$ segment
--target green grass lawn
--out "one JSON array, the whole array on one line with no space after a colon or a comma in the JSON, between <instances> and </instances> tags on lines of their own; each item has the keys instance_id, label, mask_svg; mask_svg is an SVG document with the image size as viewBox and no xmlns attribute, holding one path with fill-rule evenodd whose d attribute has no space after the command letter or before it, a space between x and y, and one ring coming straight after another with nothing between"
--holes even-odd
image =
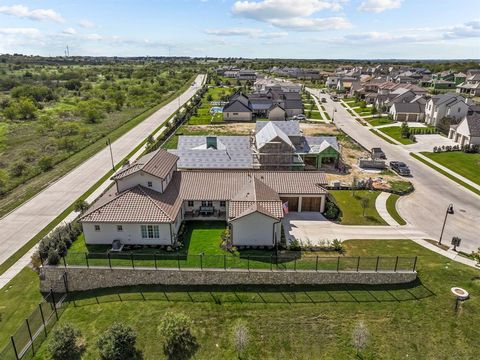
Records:
<instances>
[{"instance_id":1,"label":"green grass lawn","mask_svg":"<svg viewBox=\"0 0 480 360\"><path fill-rule=\"evenodd\" d=\"M10 337L17 329L24 320L25 320L41 301L42 297L39 291L39 279L37 274L29 268L24 268L21 272L10 281L4 288L0 290L0 351L10 341Z\"/></svg>"},{"instance_id":2,"label":"green grass lawn","mask_svg":"<svg viewBox=\"0 0 480 360\"><path fill-rule=\"evenodd\" d=\"M373 126L377 126L389 124L393 123L393 120L392 120L386 116L381 116L383 117L378 117L365 119Z\"/></svg>"},{"instance_id":3,"label":"green grass lawn","mask_svg":"<svg viewBox=\"0 0 480 360\"><path fill-rule=\"evenodd\" d=\"M223 121L223 114L217 114L212 118L212 114L210 114L210 110L213 106L209 103L212 101L218 101L227 100L229 96L233 93L234 89L231 87L213 87L209 88L202 98L201 105L196 114L189 119L188 124L193 125L207 125L213 122L218 122ZM212 100L208 100L210 95L211 99Z\"/></svg>"},{"instance_id":4,"label":"green grass lawn","mask_svg":"<svg viewBox=\"0 0 480 360\"><path fill-rule=\"evenodd\" d=\"M396 204L401 195L391 194L388 198L386 202L387 211L394 220L401 225L405 225L406 221L401 217L396 208Z\"/></svg>"},{"instance_id":5,"label":"green grass lawn","mask_svg":"<svg viewBox=\"0 0 480 360\"><path fill-rule=\"evenodd\" d=\"M358 190L354 192L347 190L331 190L329 193L333 196L337 204L342 212L342 216L340 222L343 225L386 225L386 223L378 213L375 207L375 201L380 192L364 190ZM362 199L368 199L368 204L365 210L365 215L363 215Z\"/></svg>"},{"instance_id":6,"label":"green grass lawn","mask_svg":"<svg viewBox=\"0 0 480 360\"><path fill-rule=\"evenodd\" d=\"M323 119L319 111L310 111L312 112L307 112L307 117L312 119L323 120Z\"/></svg>"},{"instance_id":7,"label":"green grass lawn","mask_svg":"<svg viewBox=\"0 0 480 360\"><path fill-rule=\"evenodd\" d=\"M388 127L377 129L377 130L391 137L399 142L404 145L413 144L413 141L408 138L403 138L401 135L401 127L399 126L390 126L392 127Z\"/></svg>"},{"instance_id":8,"label":"green grass lawn","mask_svg":"<svg viewBox=\"0 0 480 360\"><path fill-rule=\"evenodd\" d=\"M82 359L99 359L95 340L114 321L122 321L132 326L138 334L137 346L144 359L165 359L162 348L164 340L156 330L160 319L166 311L183 312L193 320L192 330L199 346L194 359L237 359L232 341L232 325L238 318L246 322L250 333L250 340L242 359L419 359L473 359L478 357L478 346L480 314L480 298L474 295L480 291L480 271L452 261L428 250L411 241L401 240L353 240L344 243L347 256L375 256L380 255L403 256L418 255L419 280L413 284L373 286L335 285L308 287L289 286L273 288L269 286L253 287L182 287L144 286L93 291L75 294L59 322L72 325L82 332L86 347ZM367 348L357 357L351 343L353 328L360 321L364 321L370 334ZM451 286L459 286L468 290L472 295L456 312L454 299L450 291ZM36 356L36 360L49 358L45 341Z\"/></svg>"},{"instance_id":9,"label":"green grass lawn","mask_svg":"<svg viewBox=\"0 0 480 360\"><path fill-rule=\"evenodd\" d=\"M474 154L466 153L459 151L453 152L446 152L436 153L426 152L422 152L423 155L440 164L441 165L446 167L464 177L480 185L480 154Z\"/></svg>"}]
</instances>

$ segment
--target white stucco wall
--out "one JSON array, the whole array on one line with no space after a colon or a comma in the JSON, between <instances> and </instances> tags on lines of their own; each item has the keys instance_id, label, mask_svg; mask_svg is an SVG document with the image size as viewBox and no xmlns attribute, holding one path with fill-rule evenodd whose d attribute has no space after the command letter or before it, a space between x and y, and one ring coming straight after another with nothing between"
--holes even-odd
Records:
<instances>
[{"instance_id":1,"label":"white stucco wall","mask_svg":"<svg viewBox=\"0 0 480 360\"><path fill-rule=\"evenodd\" d=\"M162 184L162 180L149 174L145 173L141 171L136 173L135 173L117 181L117 186L118 192L122 192L128 189L136 186L141 185L147 188L149 188L158 192L163 192ZM152 182L152 187L148 187L148 181Z\"/></svg>"},{"instance_id":2,"label":"white stucco wall","mask_svg":"<svg viewBox=\"0 0 480 360\"><path fill-rule=\"evenodd\" d=\"M270 121L281 121L285 120L285 111L277 107L269 111L268 117Z\"/></svg>"},{"instance_id":3,"label":"white stucco wall","mask_svg":"<svg viewBox=\"0 0 480 360\"><path fill-rule=\"evenodd\" d=\"M256 212L232 221L231 220L232 237L234 246L274 246L273 238L274 228L273 224L277 222L277 220L257 212ZM277 242L280 238L280 228L281 224L277 224L275 227Z\"/></svg>"},{"instance_id":4,"label":"white stucco wall","mask_svg":"<svg viewBox=\"0 0 480 360\"><path fill-rule=\"evenodd\" d=\"M172 243L170 233L170 224L150 224L153 225L158 225L160 238L158 239L143 239L141 235L141 224L121 224L99 223L82 223L82 226L85 237L85 242L88 244L106 244L110 245L112 241L117 239L126 244L153 245L169 245ZM123 231L117 231L117 225L122 225ZM100 231L95 231L95 225L100 225ZM179 226L181 221L176 225Z\"/></svg>"}]
</instances>

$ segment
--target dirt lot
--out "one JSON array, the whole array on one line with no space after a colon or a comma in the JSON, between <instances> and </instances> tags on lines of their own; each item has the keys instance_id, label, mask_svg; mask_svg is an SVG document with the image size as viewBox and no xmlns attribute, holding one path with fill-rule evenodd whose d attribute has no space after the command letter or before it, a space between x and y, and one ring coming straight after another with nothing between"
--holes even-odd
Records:
<instances>
[{"instance_id":1,"label":"dirt lot","mask_svg":"<svg viewBox=\"0 0 480 360\"><path fill-rule=\"evenodd\" d=\"M234 123L230 124L206 125L189 125L185 126L185 132L198 133L196 132L209 133L219 135L250 135L255 128L255 123Z\"/></svg>"}]
</instances>

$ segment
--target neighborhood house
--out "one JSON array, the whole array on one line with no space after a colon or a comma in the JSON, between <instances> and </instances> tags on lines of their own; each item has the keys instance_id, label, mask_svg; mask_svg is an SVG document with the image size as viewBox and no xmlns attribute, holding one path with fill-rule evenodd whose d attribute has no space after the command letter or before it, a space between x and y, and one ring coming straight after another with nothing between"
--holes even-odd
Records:
<instances>
[{"instance_id":1,"label":"neighborhood house","mask_svg":"<svg viewBox=\"0 0 480 360\"><path fill-rule=\"evenodd\" d=\"M281 239L281 221L286 211L307 211L324 212L327 191L323 188L327 182L324 173L317 172L223 171L177 171L177 156L164 150L157 150L124 167L112 177L117 185L100 197L80 219L87 244L111 244L116 240L124 244L137 245L175 245L181 222L191 220L223 220L229 223L231 243L236 246L259 246L274 247Z\"/></svg>"}]
</instances>

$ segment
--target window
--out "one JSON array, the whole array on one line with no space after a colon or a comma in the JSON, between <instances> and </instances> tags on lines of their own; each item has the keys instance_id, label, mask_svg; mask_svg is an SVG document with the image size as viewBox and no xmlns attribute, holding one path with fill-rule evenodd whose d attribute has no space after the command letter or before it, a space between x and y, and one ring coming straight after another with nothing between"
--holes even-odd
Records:
<instances>
[{"instance_id":1,"label":"window","mask_svg":"<svg viewBox=\"0 0 480 360\"><path fill-rule=\"evenodd\" d=\"M212 201L207 201L207 205L208 207L212 207L213 205Z\"/></svg>"},{"instance_id":2,"label":"window","mask_svg":"<svg viewBox=\"0 0 480 360\"><path fill-rule=\"evenodd\" d=\"M220 201L220 207L225 207L226 205L226 201Z\"/></svg>"},{"instance_id":3,"label":"window","mask_svg":"<svg viewBox=\"0 0 480 360\"><path fill-rule=\"evenodd\" d=\"M94 230L96 231L100 231L100 225L94 225Z\"/></svg>"},{"instance_id":4,"label":"window","mask_svg":"<svg viewBox=\"0 0 480 360\"><path fill-rule=\"evenodd\" d=\"M233 113L233 115L238 115L238 113Z\"/></svg>"},{"instance_id":5,"label":"window","mask_svg":"<svg viewBox=\"0 0 480 360\"><path fill-rule=\"evenodd\" d=\"M118 232L122 232L123 230L123 226L121 225L117 225L117 230Z\"/></svg>"},{"instance_id":6,"label":"window","mask_svg":"<svg viewBox=\"0 0 480 360\"><path fill-rule=\"evenodd\" d=\"M152 187L153 185L151 181L148 181L147 185L149 186L147 187Z\"/></svg>"},{"instance_id":7,"label":"window","mask_svg":"<svg viewBox=\"0 0 480 360\"><path fill-rule=\"evenodd\" d=\"M159 237L159 229L158 225L141 225L141 232L142 238L147 239L158 239Z\"/></svg>"},{"instance_id":8,"label":"window","mask_svg":"<svg viewBox=\"0 0 480 360\"><path fill-rule=\"evenodd\" d=\"M207 202L205 201L201 201L201 206L207 206Z\"/></svg>"},{"instance_id":9,"label":"window","mask_svg":"<svg viewBox=\"0 0 480 360\"><path fill-rule=\"evenodd\" d=\"M187 204L189 207L193 207L194 205L194 201L189 200L187 203Z\"/></svg>"}]
</instances>

